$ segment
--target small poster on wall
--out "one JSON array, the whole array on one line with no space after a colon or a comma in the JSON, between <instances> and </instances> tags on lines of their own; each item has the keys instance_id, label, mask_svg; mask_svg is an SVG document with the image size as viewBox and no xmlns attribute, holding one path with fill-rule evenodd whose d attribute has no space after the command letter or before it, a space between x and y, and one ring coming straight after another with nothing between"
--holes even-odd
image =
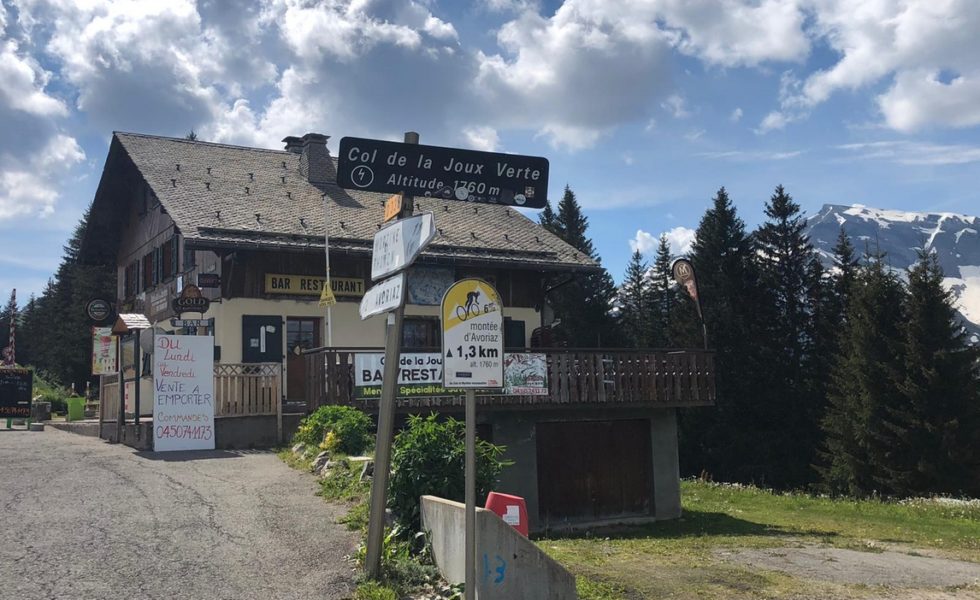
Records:
<instances>
[{"instance_id":1,"label":"small poster on wall","mask_svg":"<svg viewBox=\"0 0 980 600\"><path fill-rule=\"evenodd\" d=\"M92 375L102 375L113 374L117 372L117 338L113 336L111 327L92 327Z\"/></svg>"},{"instance_id":2,"label":"small poster on wall","mask_svg":"<svg viewBox=\"0 0 980 600\"><path fill-rule=\"evenodd\" d=\"M154 387L153 422L155 451L195 450L209 450L215 448L214 411L213 336L156 335L154 342Z\"/></svg>"}]
</instances>

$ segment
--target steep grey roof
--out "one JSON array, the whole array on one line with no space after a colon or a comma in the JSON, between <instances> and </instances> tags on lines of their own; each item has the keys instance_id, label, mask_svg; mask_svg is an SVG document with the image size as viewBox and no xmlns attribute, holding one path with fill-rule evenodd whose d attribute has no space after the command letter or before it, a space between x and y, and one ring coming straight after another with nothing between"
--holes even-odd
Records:
<instances>
[{"instance_id":1,"label":"steep grey roof","mask_svg":"<svg viewBox=\"0 0 980 600\"><path fill-rule=\"evenodd\" d=\"M386 194L341 189L332 183L313 186L299 170L300 154L139 134L115 132L116 137L188 242L201 247L252 245L265 248L298 249L322 247L324 236L324 197L328 204L330 245L332 250L370 254L373 237L380 225ZM517 211L502 205L477 204L416 197L414 212L433 211L439 234L423 256L462 259L485 259L552 269L593 269L596 263Z\"/></svg>"}]
</instances>

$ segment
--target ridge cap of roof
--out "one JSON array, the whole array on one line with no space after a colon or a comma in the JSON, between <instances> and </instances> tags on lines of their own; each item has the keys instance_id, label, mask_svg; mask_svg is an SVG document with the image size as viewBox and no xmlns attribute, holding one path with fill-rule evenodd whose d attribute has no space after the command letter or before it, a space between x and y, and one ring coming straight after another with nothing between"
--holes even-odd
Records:
<instances>
[{"instance_id":1,"label":"ridge cap of roof","mask_svg":"<svg viewBox=\"0 0 980 600\"><path fill-rule=\"evenodd\" d=\"M128 136L149 139L153 139L197 145L201 145L226 148L237 150L245 150L257 152L262 152L278 154L295 154L284 150L280 150L215 142L196 140L191 140L184 138L177 138L168 136L122 131L113 131L113 136Z\"/></svg>"}]
</instances>

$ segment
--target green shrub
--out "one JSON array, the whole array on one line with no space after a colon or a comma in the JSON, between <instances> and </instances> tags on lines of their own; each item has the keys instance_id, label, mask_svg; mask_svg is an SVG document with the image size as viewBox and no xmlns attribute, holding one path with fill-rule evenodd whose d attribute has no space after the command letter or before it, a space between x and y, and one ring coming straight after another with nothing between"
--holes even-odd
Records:
<instances>
[{"instance_id":1,"label":"green shrub","mask_svg":"<svg viewBox=\"0 0 980 600\"><path fill-rule=\"evenodd\" d=\"M415 415L409 417L408 426L395 437L392 456L392 469L388 505L393 511L401 530L409 534L420 530L420 513L419 498L423 495L433 495L460 502L465 501L465 424L452 418L440 423L433 414L425 418ZM476 447L476 493L478 498L483 497L491 490L503 468L511 463L501 459L504 448L478 439Z\"/></svg>"},{"instance_id":2,"label":"green shrub","mask_svg":"<svg viewBox=\"0 0 980 600\"><path fill-rule=\"evenodd\" d=\"M355 600L398 600L398 596L395 591L387 587L372 581L368 581L359 585L356 591Z\"/></svg>"},{"instance_id":3,"label":"green shrub","mask_svg":"<svg viewBox=\"0 0 980 600\"><path fill-rule=\"evenodd\" d=\"M357 455L363 453L371 444L374 425L370 417L355 408L343 406L323 406L302 420L296 433L293 437L293 443L300 443L347 455Z\"/></svg>"}]
</instances>

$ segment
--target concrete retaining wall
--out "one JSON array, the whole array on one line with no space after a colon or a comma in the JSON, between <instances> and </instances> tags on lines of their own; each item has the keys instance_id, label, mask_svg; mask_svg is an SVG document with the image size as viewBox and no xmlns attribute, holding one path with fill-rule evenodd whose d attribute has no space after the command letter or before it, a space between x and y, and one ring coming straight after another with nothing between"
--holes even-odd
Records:
<instances>
[{"instance_id":1,"label":"concrete retaining wall","mask_svg":"<svg viewBox=\"0 0 980 600\"><path fill-rule=\"evenodd\" d=\"M494 513L478 507L476 512L477 576L476 598L480 600L572 600L577 599L574 577L563 567ZM465 505L433 496L422 496L422 523L432 546L434 559L443 576L451 583L462 583L465 578L464 534L465 530Z\"/></svg>"}]
</instances>

